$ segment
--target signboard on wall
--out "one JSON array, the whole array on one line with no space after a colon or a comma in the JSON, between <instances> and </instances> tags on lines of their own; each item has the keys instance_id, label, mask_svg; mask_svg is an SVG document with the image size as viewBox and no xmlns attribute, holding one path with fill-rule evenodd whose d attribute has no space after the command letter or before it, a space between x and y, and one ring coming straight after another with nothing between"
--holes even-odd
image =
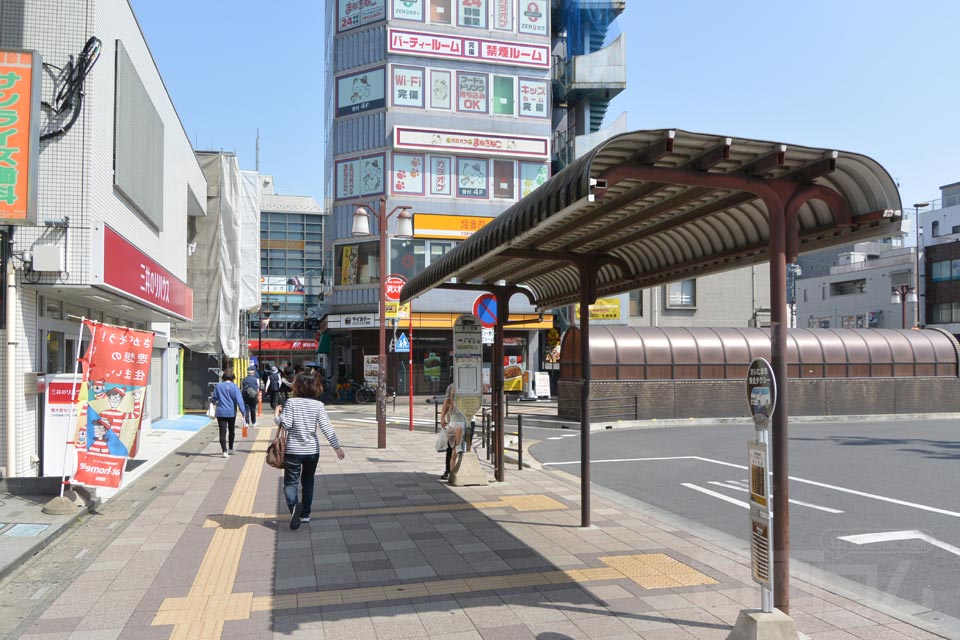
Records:
<instances>
[{"instance_id":1,"label":"signboard on wall","mask_svg":"<svg viewBox=\"0 0 960 640\"><path fill-rule=\"evenodd\" d=\"M471 38L452 35L388 28L388 53L402 54L459 60L470 60L514 66L523 66L545 69L550 67L550 51L548 45L538 45L481 38Z\"/></svg>"},{"instance_id":2,"label":"signboard on wall","mask_svg":"<svg viewBox=\"0 0 960 640\"><path fill-rule=\"evenodd\" d=\"M546 0L519 0L520 9L518 15L518 29L520 33L525 34L545 36L548 34L547 27L547 13Z\"/></svg>"},{"instance_id":3,"label":"signboard on wall","mask_svg":"<svg viewBox=\"0 0 960 640\"><path fill-rule=\"evenodd\" d=\"M193 320L193 291L189 286L107 225L98 222L94 227L91 239L91 262L93 273L91 284L119 293L125 297L134 299L139 303L183 320Z\"/></svg>"},{"instance_id":4,"label":"signboard on wall","mask_svg":"<svg viewBox=\"0 0 960 640\"><path fill-rule=\"evenodd\" d=\"M432 151L444 150L465 153L474 153L489 156L548 158L549 153L549 138L543 137L492 134L464 131L455 131L397 126L394 130L394 147L400 149L414 149Z\"/></svg>"},{"instance_id":5,"label":"signboard on wall","mask_svg":"<svg viewBox=\"0 0 960 640\"><path fill-rule=\"evenodd\" d=\"M374 154L372 155L335 161L335 196L337 200L348 199L372 195L384 194L385 154Z\"/></svg>"},{"instance_id":6,"label":"signboard on wall","mask_svg":"<svg viewBox=\"0 0 960 640\"><path fill-rule=\"evenodd\" d=\"M488 160L479 158L457 158L457 197L488 198L489 192L488 186L489 180L489 173Z\"/></svg>"},{"instance_id":7,"label":"signboard on wall","mask_svg":"<svg viewBox=\"0 0 960 640\"><path fill-rule=\"evenodd\" d=\"M496 218L490 217L449 215L422 213L414 213L414 237L420 238L449 239L461 240L468 237L473 233L487 225Z\"/></svg>"},{"instance_id":8,"label":"signboard on wall","mask_svg":"<svg viewBox=\"0 0 960 640\"><path fill-rule=\"evenodd\" d=\"M487 0L456 0L457 12L457 24L460 26L482 29L487 29Z\"/></svg>"},{"instance_id":9,"label":"signboard on wall","mask_svg":"<svg viewBox=\"0 0 960 640\"><path fill-rule=\"evenodd\" d=\"M549 114L548 107L548 86L546 81L526 78L519 78L519 116L524 117L547 118Z\"/></svg>"},{"instance_id":10,"label":"signboard on wall","mask_svg":"<svg viewBox=\"0 0 960 640\"><path fill-rule=\"evenodd\" d=\"M46 376L43 430L43 477L55 477L64 475L64 448L68 446L66 443L71 440L73 423L76 413L81 387L80 377L73 374L51 374Z\"/></svg>"},{"instance_id":11,"label":"signboard on wall","mask_svg":"<svg viewBox=\"0 0 960 640\"><path fill-rule=\"evenodd\" d=\"M448 110L452 108L451 71L431 70L430 109L443 109Z\"/></svg>"},{"instance_id":12,"label":"signboard on wall","mask_svg":"<svg viewBox=\"0 0 960 640\"><path fill-rule=\"evenodd\" d=\"M487 74L480 74L457 72L457 110L461 112L488 113L488 95Z\"/></svg>"},{"instance_id":13,"label":"signboard on wall","mask_svg":"<svg viewBox=\"0 0 960 640\"><path fill-rule=\"evenodd\" d=\"M392 153L391 192L395 194L418 195L424 195L424 174L423 169L424 155Z\"/></svg>"},{"instance_id":14,"label":"signboard on wall","mask_svg":"<svg viewBox=\"0 0 960 640\"><path fill-rule=\"evenodd\" d=\"M589 305L589 321L619 320L621 316L621 303L620 298L615 297L611 298L598 298L594 304ZM580 304L577 303L574 310L575 318L580 319Z\"/></svg>"},{"instance_id":15,"label":"signboard on wall","mask_svg":"<svg viewBox=\"0 0 960 640\"><path fill-rule=\"evenodd\" d=\"M338 77L336 81L336 113L338 117L376 109L385 108L385 68L381 68L367 70Z\"/></svg>"},{"instance_id":16,"label":"signboard on wall","mask_svg":"<svg viewBox=\"0 0 960 640\"><path fill-rule=\"evenodd\" d=\"M338 0L337 31L342 32L386 18L385 0Z\"/></svg>"},{"instance_id":17,"label":"signboard on wall","mask_svg":"<svg viewBox=\"0 0 960 640\"><path fill-rule=\"evenodd\" d=\"M39 121L41 82L41 61L38 53L24 50L0 50L0 224L36 224L38 154L39 148Z\"/></svg>"},{"instance_id":18,"label":"signboard on wall","mask_svg":"<svg viewBox=\"0 0 960 640\"><path fill-rule=\"evenodd\" d=\"M508 31L513 31L513 14L514 0L494 0L494 15L493 28L497 30Z\"/></svg>"},{"instance_id":19,"label":"signboard on wall","mask_svg":"<svg viewBox=\"0 0 960 640\"><path fill-rule=\"evenodd\" d=\"M453 179L452 173L453 169L453 158L449 156L429 156L430 162L430 195L452 195L452 188L451 186Z\"/></svg>"},{"instance_id":20,"label":"signboard on wall","mask_svg":"<svg viewBox=\"0 0 960 640\"><path fill-rule=\"evenodd\" d=\"M391 65L392 106L405 107L424 108L424 78L425 70L421 67L409 67L398 65Z\"/></svg>"},{"instance_id":21,"label":"signboard on wall","mask_svg":"<svg viewBox=\"0 0 960 640\"><path fill-rule=\"evenodd\" d=\"M525 197L547 181L548 175L548 167L544 164L519 162L519 168L521 197Z\"/></svg>"},{"instance_id":22,"label":"signboard on wall","mask_svg":"<svg viewBox=\"0 0 960 640\"><path fill-rule=\"evenodd\" d=\"M408 20L422 22L424 19L423 6L425 0L393 0L392 7L392 18L399 20Z\"/></svg>"}]
</instances>

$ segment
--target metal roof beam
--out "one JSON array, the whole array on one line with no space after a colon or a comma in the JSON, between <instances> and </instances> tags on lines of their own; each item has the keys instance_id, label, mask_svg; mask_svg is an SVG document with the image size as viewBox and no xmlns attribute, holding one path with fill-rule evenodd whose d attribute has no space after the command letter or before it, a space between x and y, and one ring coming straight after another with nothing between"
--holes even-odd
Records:
<instances>
[{"instance_id":1,"label":"metal roof beam","mask_svg":"<svg viewBox=\"0 0 960 640\"><path fill-rule=\"evenodd\" d=\"M751 161L740 166L734 173L742 175L757 177L761 177L776 168L782 166L785 162L785 157L787 146L782 144L776 145L776 149Z\"/></svg>"},{"instance_id":2,"label":"metal roof beam","mask_svg":"<svg viewBox=\"0 0 960 640\"><path fill-rule=\"evenodd\" d=\"M656 142L648 146L643 153L638 156L637 163L652 165L665 156L673 152L676 132L670 129L665 136Z\"/></svg>"},{"instance_id":3,"label":"metal roof beam","mask_svg":"<svg viewBox=\"0 0 960 640\"><path fill-rule=\"evenodd\" d=\"M812 182L817 178L824 176L835 171L837 162L838 155L838 151L831 151L822 158L804 166L793 172L789 176L790 179L800 182Z\"/></svg>"},{"instance_id":4,"label":"metal roof beam","mask_svg":"<svg viewBox=\"0 0 960 640\"><path fill-rule=\"evenodd\" d=\"M732 138L724 138L724 141L709 150L688 164L690 168L697 171L706 171L723 161L730 159L730 150L732 142Z\"/></svg>"}]
</instances>

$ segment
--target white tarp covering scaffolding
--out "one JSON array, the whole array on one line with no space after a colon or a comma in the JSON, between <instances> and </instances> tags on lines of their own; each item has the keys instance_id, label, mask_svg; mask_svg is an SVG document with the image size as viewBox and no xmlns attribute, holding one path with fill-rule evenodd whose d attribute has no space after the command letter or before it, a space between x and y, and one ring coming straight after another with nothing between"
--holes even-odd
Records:
<instances>
[{"instance_id":1,"label":"white tarp covering scaffolding","mask_svg":"<svg viewBox=\"0 0 960 640\"><path fill-rule=\"evenodd\" d=\"M190 323L176 323L174 332L177 340L194 352L220 354L232 358L241 356L240 327L242 264L241 238L245 235L242 231L241 196L241 174L236 156L230 154L200 151L197 156L208 184L206 217L192 219L191 242L196 242L196 249L188 261L188 283L194 292L194 320ZM246 234L259 238L259 221L254 230L246 229ZM259 273L259 258L255 267Z\"/></svg>"},{"instance_id":2,"label":"white tarp covering scaffolding","mask_svg":"<svg viewBox=\"0 0 960 640\"><path fill-rule=\"evenodd\" d=\"M241 187L239 212L241 233L240 250L240 260L241 270L239 308L244 311L257 311L261 305L260 266L260 186L259 173L255 171L241 171Z\"/></svg>"}]
</instances>

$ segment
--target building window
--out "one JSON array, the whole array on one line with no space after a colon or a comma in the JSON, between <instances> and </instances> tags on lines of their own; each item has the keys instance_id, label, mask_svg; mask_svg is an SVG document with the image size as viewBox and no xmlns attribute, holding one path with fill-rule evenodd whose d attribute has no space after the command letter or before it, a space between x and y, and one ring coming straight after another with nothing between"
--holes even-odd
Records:
<instances>
[{"instance_id":1,"label":"building window","mask_svg":"<svg viewBox=\"0 0 960 640\"><path fill-rule=\"evenodd\" d=\"M642 290L634 290L629 293L629 315L632 317L641 317L643 314L643 303Z\"/></svg>"},{"instance_id":2,"label":"building window","mask_svg":"<svg viewBox=\"0 0 960 640\"><path fill-rule=\"evenodd\" d=\"M938 324L944 324L960 322L960 303L954 302L950 303L933 304L933 323Z\"/></svg>"},{"instance_id":3,"label":"building window","mask_svg":"<svg viewBox=\"0 0 960 640\"><path fill-rule=\"evenodd\" d=\"M335 281L336 285L353 285L360 284L364 285L376 283L379 279L379 267L377 262L378 248L378 243L375 241L352 244L338 245L335 250L336 254L336 266Z\"/></svg>"},{"instance_id":4,"label":"building window","mask_svg":"<svg viewBox=\"0 0 960 640\"><path fill-rule=\"evenodd\" d=\"M846 281L831 283L830 286L830 293L831 297L837 296L852 295L865 293L866 283L866 279L859 279L857 280Z\"/></svg>"},{"instance_id":5,"label":"building window","mask_svg":"<svg viewBox=\"0 0 960 640\"><path fill-rule=\"evenodd\" d=\"M666 306L672 308L696 308L696 280L691 279L669 284L666 288Z\"/></svg>"},{"instance_id":6,"label":"building window","mask_svg":"<svg viewBox=\"0 0 960 640\"><path fill-rule=\"evenodd\" d=\"M939 221L933 221L931 225L931 228L933 237L935 237L939 236Z\"/></svg>"},{"instance_id":7,"label":"building window","mask_svg":"<svg viewBox=\"0 0 960 640\"><path fill-rule=\"evenodd\" d=\"M391 241L390 272L411 279L431 263L437 260L457 245L457 241L449 240L436 240L417 238L413 239L395 239Z\"/></svg>"}]
</instances>

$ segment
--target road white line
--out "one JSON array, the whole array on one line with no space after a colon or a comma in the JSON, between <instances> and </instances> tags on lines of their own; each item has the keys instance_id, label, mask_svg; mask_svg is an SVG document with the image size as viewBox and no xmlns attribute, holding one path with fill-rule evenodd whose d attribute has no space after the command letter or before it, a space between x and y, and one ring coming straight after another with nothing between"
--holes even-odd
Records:
<instances>
[{"instance_id":1,"label":"road white line","mask_svg":"<svg viewBox=\"0 0 960 640\"><path fill-rule=\"evenodd\" d=\"M749 503L735 499L709 489L697 486L691 483L682 483L682 486L692 489L730 503L741 507L749 509Z\"/></svg>"},{"instance_id":2,"label":"road white line","mask_svg":"<svg viewBox=\"0 0 960 640\"><path fill-rule=\"evenodd\" d=\"M960 512L953 511L869 493L805 479L789 475L790 480L854 495L880 501L957 518L960 518ZM671 456L667 457L633 458L598 460L592 460L591 464L624 462L663 461L676 460L696 460L746 470L746 466L698 456ZM567 462L544 463L543 466L552 466L580 464L579 460Z\"/></svg>"},{"instance_id":3,"label":"road white line","mask_svg":"<svg viewBox=\"0 0 960 640\"><path fill-rule=\"evenodd\" d=\"M789 502L793 504L827 512L833 514L839 514L844 513L844 511L798 500L793 499L789 499ZM709 484L743 492L749 492L749 488L741 486L732 482L728 483L717 481L709 481L708 484Z\"/></svg>"},{"instance_id":4,"label":"road white line","mask_svg":"<svg viewBox=\"0 0 960 640\"><path fill-rule=\"evenodd\" d=\"M547 440L561 440L565 438L561 436L556 436L558 437L548 437Z\"/></svg>"},{"instance_id":5,"label":"road white line","mask_svg":"<svg viewBox=\"0 0 960 640\"><path fill-rule=\"evenodd\" d=\"M878 543L890 541L898 541L918 539L956 555L960 556L960 548L939 540L929 535L917 530L906 530L902 531L881 532L869 534L862 534L838 537L839 539L859 545Z\"/></svg>"},{"instance_id":6,"label":"road white line","mask_svg":"<svg viewBox=\"0 0 960 640\"><path fill-rule=\"evenodd\" d=\"M377 424L377 420L374 418L344 418L341 420L370 424ZM387 419L387 424L409 424L408 420ZM418 419L414 419L414 424L423 425L433 425L435 422Z\"/></svg>"}]
</instances>

